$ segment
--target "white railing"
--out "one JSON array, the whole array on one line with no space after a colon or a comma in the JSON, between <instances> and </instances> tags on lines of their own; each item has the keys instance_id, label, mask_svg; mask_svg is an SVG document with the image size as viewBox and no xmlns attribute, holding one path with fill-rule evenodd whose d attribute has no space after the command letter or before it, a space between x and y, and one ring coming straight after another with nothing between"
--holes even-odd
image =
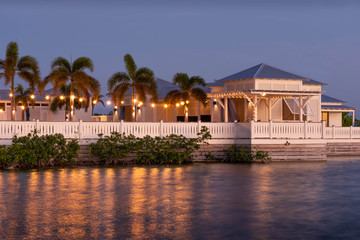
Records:
<instances>
[{"instance_id":1,"label":"white railing","mask_svg":"<svg viewBox=\"0 0 360 240\"><path fill-rule=\"evenodd\" d=\"M36 129L40 135L60 133L69 139L75 138L84 140L89 139L97 139L99 134L109 135L113 132L125 133L127 135L133 134L137 137L143 137L147 135L152 137L161 136L166 136L172 134L183 135L188 138L196 138L202 126L208 127L212 138L230 139L236 137L236 125L233 123L211 123L193 122L189 123L167 122L103 122L49 122L31 121L33 122L0 121L0 139L10 139L15 135L19 136L24 136Z\"/></svg>"},{"instance_id":2,"label":"white railing","mask_svg":"<svg viewBox=\"0 0 360 240\"><path fill-rule=\"evenodd\" d=\"M41 135L46 134L62 133L68 139L74 138L84 140L98 138L98 134L109 135L113 132L125 133L127 135L132 134L139 138L148 135L152 137L161 136L166 136L172 134L183 135L188 138L195 138L200 130L202 126L207 126L213 139L360 139L360 128L352 127L326 127L324 122L269 122L232 123L190 122L192 123L168 122L81 122L44 122L36 121L30 122L0 121L0 139L10 140L14 135L20 136L24 136L37 129Z\"/></svg>"}]
</instances>

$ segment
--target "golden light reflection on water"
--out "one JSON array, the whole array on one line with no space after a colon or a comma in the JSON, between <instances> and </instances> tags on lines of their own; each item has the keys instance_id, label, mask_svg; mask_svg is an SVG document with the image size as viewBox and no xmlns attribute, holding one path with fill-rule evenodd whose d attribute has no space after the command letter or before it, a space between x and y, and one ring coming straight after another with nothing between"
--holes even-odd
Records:
<instances>
[{"instance_id":1,"label":"golden light reflection on water","mask_svg":"<svg viewBox=\"0 0 360 240\"><path fill-rule=\"evenodd\" d=\"M224 164L204 165L173 167L134 167L59 169L36 171L18 171L0 172L0 239L7 237L18 239L54 238L67 239L104 239L108 238L123 239L161 239L165 238L186 239L202 236L212 237L216 236L229 237L224 231L248 233L243 238L267 238L270 230L277 227L281 218L296 222L295 216L314 225L321 220L322 212L318 212L317 208L321 209L322 205L318 203L327 185L323 178L326 171L323 165L312 164L301 166L304 171L299 171L299 165L228 165ZM309 205L299 207L299 203L305 202ZM308 212L316 212L315 214L305 214Z\"/></svg>"}]
</instances>

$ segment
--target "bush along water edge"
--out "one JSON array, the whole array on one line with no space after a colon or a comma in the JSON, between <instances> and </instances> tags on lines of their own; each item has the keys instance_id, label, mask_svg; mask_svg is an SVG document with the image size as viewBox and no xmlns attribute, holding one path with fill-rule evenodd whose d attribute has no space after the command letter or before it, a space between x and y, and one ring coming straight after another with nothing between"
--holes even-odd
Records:
<instances>
[{"instance_id":1,"label":"bush along water edge","mask_svg":"<svg viewBox=\"0 0 360 240\"><path fill-rule=\"evenodd\" d=\"M90 147L90 153L99 159L101 165L124 163L125 158L128 158L131 154L134 159L129 162L143 165L158 164L172 165L188 164L193 162L192 154L199 149L201 145L208 144L207 140L212 139L208 128L203 125L196 138L187 138L182 135L178 135L172 134L165 137L155 137L147 136L140 138L115 132L108 136L99 135L99 138L96 143L92 143Z\"/></svg>"},{"instance_id":2,"label":"bush along water edge","mask_svg":"<svg viewBox=\"0 0 360 240\"><path fill-rule=\"evenodd\" d=\"M42 167L65 166L69 166L74 164L75 160L78 156L78 150L81 149L77 140L66 140L62 134L45 135L39 136L39 132L35 130L27 135L22 137L13 136L12 145L8 146L0 146L0 168L4 169L7 168L31 168Z\"/></svg>"},{"instance_id":3,"label":"bush along water edge","mask_svg":"<svg viewBox=\"0 0 360 240\"><path fill-rule=\"evenodd\" d=\"M268 163L272 160L268 153L264 151L260 151L255 149L253 150L249 147L244 147L233 145L232 146L224 150L226 158L221 162L232 163Z\"/></svg>"}]
</instances>

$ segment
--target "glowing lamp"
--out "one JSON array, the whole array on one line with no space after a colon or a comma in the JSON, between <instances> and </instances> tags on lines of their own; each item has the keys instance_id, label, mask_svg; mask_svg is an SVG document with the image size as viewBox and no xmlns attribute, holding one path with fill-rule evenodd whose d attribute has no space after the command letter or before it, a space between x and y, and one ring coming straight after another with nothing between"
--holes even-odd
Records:
<instances>
[{"instance_id":1,"label":"glowing lamp","mask_svg":"<svg viewBox=\"0 0 360 240\"><path fill-rule=\"evenodd\" d=\"M8 95L11 97L14 95L11 93Z\"/></svg>"},{"instance_id":2,"label":"glowing lamp","mask_svg":"<svg viewBox=\"0 0 360 240\"><path fill-rule=\"evenodd\" d=\"M166 104L165 103L164 108L167 108L169 106Z\"/></svg>"},{"instance_id":3,"label":"glowing lamp","mask_svg":"<svg viewBox=\"0 0 360 240\"><path fill-rule=\"evenodd\" d=\"M187 99L186 104L189 104L189 101Z\"/></svg>"},{"instance_id":4,"label":"glowing lamp","mask_svg":"<svg viewBox=\"0 0 360 240\"><path fill-rule=\"evenodd\" d=\"M155 106L154 102L153 104L152 102L151 107L154 108Z\"/></svg>"},{"instance_id":5,"label":"glowing lamp","mask_svg":"<svg viewBox=\"0 0 360 240\"><path fill-rule=\"evenodd\" d=\"M124 101L121 101L121 104L124 104Z\"/></svg>"},{"instance_id":6,"label":"glowing lamp","mask_svg":"<svg viewBox=\"0 0 360 240\"><path fill-rule=\"evenodd\" d=\"M180 101L182 102L179 104L184 105L185 104L184 101Z\"/></svg>"},{"instance_id":7,"label":"glowing lamp","mask_svg":"<svg viewBox=\"0 0 360 240\"><path fill-rule=\"evenodd\" d=\"M179 107L181 105L178 103L176 103L176 107Z\"/></svg>"},{"instance_id":8,"label":"glowing lamp","mask_svg":"<svg viewBox=\"0 0 360 240\"><path fill-rule=\"evenodd\" d=\"M136 99L133 100L135 104L137 101L137 99Z\"/></svg>"},{"instance_id":9,"label":"glowing lamp","mask_svg":"<svg viewBox=\"0 0 360 240\"><path fill-rule=\"evenodd\" d=\"M3 112L3 109L0 109L0 112Z\"/></svg>"},{"instance_id":10,"label":"glowing lamp","mask_svg":"<svg viewBox=\"0 0 360 240\"><path fill-rule=\"evenodd\" d=\"M62 94L60 97L60 100L63 100L64 98L64 96Z\"/></svg>"},{"instance_id":11,"label":"glowing lamp","mask_svg":"<svg viewBox=\"0 0 360 240\"><path fill-rule=\"evenodd\" d=\"M109 99L106 103L107 105L111 105L111 101Z\"/></svg>"},{"instance_id":12,"label":"glowing lamp","mask_svg":"<svg viewBox=\"0 0 360 240\"><path fill-rule=\"evenodd\" d=\"M79 102L83 102L83 98L79 98Z\"/></svg>"},{"instance_id":13,"label":"glowing lamp","mask_svg":"<svg viewBox=\"0 0 360 240\"><path fill-rule=\"evenodd\" d=\"M21 106L21 109L24 110L26 108L23 106Z\"/></svg>"},{"instance_id":14,"label":"glowing lamp","mask_svg":"<svg viewBox=\"0 0 360 240\"><path fill-rule=\"evenodd\" d=\"M94 99L92 103L95 105L97 103L96 99L95 101Z\"/></svg>"},{"instance_id":15,"label":"glowing lamp","mask_svg":"<svg viewBox=\"0 0 360 240\"><path fill-rule=\"evenodd\" d=\"M73 95L71 95L71 100L74 100L75 98L75 96Z\"/></svg>"},{"instance_id":16,"label":"glowing lamp","mask_svg":"<svg viewBox=\"0 0 360 240\"><path fill-rule=\"evenodd\" d=\"M35 95L33 93L30 97L32 98L30 99L34 99L35 97Z\"/></svg>"},{"instance_id":17,"label":"glowing lamp","mask_svg":"<svg viewBox=\"0 0 360 240\"><path fill-rule=\"evenodd\" d=\"M49 94L48 96L47 94L45 97L46 100L49 100L50 98Z\"/></svg>"}]
</instances>

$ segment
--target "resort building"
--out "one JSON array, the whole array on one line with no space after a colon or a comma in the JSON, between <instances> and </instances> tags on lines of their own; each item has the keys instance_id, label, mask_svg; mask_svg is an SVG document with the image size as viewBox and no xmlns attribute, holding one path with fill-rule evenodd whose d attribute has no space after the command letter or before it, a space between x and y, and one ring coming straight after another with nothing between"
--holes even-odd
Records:
<instances>
[{"instance_id":1,"label":"resort building","mask_svg":"<svg viewBox=\"0 0 360 240\"><path fill-rule=\"evenodd\" d=\"M342 112L351 112L355 117L355 108L343 105L345 102L325 95L322 88L325 84L308 78L284 71L266 64L260 64L255 66L208 84L206 88L202 88L206 91L210 100L205 106L193 99L188 99L188 121L195 122L200 120L204 122L238 122L263 121L286 122L316 122L325 121L327 126L342 126ZM168 122L185 121L185 106L181 104L173 105L169 105L163 101L167 93L178 88L171 83L161 79L156 79L158 90L159 100L156 104L148 101L145 103L136 102L136 121L145 122L163 121ZM131 110L131 95L129 91L123 103L118 105L120 110L115 112L114 120L121 119L128 121L132 121Z\"/></svg>"}]
</instances>

